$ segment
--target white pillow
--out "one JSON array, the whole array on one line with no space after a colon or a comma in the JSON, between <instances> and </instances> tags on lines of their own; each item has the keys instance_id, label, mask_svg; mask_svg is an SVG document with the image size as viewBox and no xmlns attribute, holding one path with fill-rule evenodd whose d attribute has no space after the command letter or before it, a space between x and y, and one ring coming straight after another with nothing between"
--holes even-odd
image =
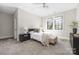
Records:
<instances>
[{"instance_id":1,"label":"white pillow","mask_svg":"<svg viewBox=\"0 0 79 59\"><path fill-rule=\"evenodd\" d=\"M35 32L33 31L28 32L31 34Z\"/></svg>"},{"instance_id":2,"label":"white pillow","mask_svg":"<svg viewBox=\"0 0 79 59\"><path fill-rule=\"evenodd\" d=\"M24 32L27 33L28 32L28 28L26 27L24 27Z\"/></svg>"}]
</instances>

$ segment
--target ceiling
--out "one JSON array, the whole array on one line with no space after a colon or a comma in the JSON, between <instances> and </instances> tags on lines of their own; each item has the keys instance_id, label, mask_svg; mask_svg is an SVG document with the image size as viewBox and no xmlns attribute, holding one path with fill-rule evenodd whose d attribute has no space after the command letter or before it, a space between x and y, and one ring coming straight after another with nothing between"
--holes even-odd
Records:
<instances>
[{"instance_id":1,"label":"ceiling","mask_svg":"<svg viewBox=\"0 0 79 59\"><path fill-rule=\"evenodd\" d=\"M15 14L13 13L17 10L16 9L15 7L12 7L0 5L0 12L11 14Z\"/></svg>"},{"instance_id":2,"label":"ceiling","mask_svg":"<svg viewBox=\"0 0 79 59\"><path fill-rule=\"evenodd\" d=\"M56 13L61 12L72 9L77 8L75 7L79 4L75 3L46 3L46 6L49 6L47 8L43 8L43 4L41 3L0 3L0 12L4 12L8 13L13 14L17 8L20 8L28 12L41 17L51 15Z\"/></svg>"}]
</instances>

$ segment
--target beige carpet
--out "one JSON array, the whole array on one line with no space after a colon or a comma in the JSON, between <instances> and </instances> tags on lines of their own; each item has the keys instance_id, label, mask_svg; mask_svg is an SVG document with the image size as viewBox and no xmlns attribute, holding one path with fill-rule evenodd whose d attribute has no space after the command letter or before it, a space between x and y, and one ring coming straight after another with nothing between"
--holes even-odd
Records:
<instances>
[{"instance_id":1,"label":"beige carpet","mask_svg":"<svg viewBox=\"0 0 79 59\"><path fill-rule=\"evenodd\" d=\"M58 40L58 42L55 46L51 45L49 47L45 47L43 46L39 43L35 41L31 40L25 41L21 43L22 42L17 42L17 41L13 39L10 39L6 40L0 40L0 55L72 55L72 52L69 41Z\"/></svg>"}]
</instances>

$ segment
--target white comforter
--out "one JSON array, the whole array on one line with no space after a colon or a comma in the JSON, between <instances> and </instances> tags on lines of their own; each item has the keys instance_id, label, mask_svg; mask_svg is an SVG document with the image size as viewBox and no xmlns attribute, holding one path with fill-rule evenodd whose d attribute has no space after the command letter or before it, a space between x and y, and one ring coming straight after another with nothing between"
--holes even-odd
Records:
<instances>
[{"instance_id":1,"label":"white comforter","mask_svg":"<svg viewBox=\"0 0 79 59\"><path fill-rule=\"evenodd\" d=\"M41 43L45 41L50 37L55 38L57 36L53 36L51 33L45 32L38 32L40 33L34 32L29 33L31 34L31 38L35 40L42 42Z\"/></svg>"},{"instance_id":2,"label":"white comforter","mask_svg":"<svg viewBox=\"0 0 79 59\"><path fill-rule=\"evenodd\" d=\"M36 40L42 42L42 40L43 32L38 33L36 32L31 32L30 35L31 33L31 38Z\"/></svg>"}]
</instances>

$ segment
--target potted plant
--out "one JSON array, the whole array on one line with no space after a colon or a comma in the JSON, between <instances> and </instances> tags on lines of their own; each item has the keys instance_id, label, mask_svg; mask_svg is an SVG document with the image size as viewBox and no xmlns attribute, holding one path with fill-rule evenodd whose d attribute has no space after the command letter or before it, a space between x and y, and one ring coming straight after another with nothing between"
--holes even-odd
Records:
<instances>
[{"instance_id":1,"label":"potted plant","mask_svg":"<svg viewBox=\"0 0 79 59\"><path fill-rule=\"evenodd\" d=\"M71 26L73 30L73 34L76 34L77 33L78 23L77 21L73 21L71 25L69 26Z\"/></svg>"}]
</instances>

